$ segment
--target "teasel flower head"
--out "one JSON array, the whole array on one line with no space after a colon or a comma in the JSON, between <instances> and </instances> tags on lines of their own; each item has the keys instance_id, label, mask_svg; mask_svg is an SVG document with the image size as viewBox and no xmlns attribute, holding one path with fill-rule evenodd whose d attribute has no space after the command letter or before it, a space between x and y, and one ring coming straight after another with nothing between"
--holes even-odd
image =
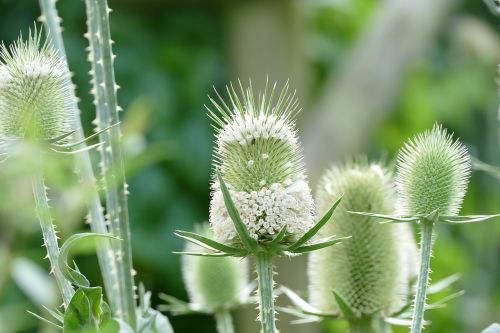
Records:
<instances>
[{"instance_id":1,"label":"teasel flower head","mask_svg":"<svg viewBox=\"0 0 500 333\"><path fill-rule=\"evenodd\" d=\"M209 114L216 128L216 146L214 154L215 168L219 170L230 192L235 205L251 237L259 241L265 241L274 238L286 225L287 235L282 242L290 243L302 235L314 225L314 205L305 174L303 159L295 127L294 119L298 109L298 103L294 93L290 95L288 83L284 86L281 92L275 97L275 85L271 90L267 88L255 97L251 86L245 90L240 84L240 93L236 92L232 85L227 89L231 103L226 104L219 94L220 102L213 101L214 110L209 109ZM228 214L218 180L214 176L210 212L210 222L217 240L228 243L239 243L238 236L232 221Z\"/></svg>"},{"instance_id":2,"label":"teasel flower head","mask_svg":"<svg viewBox=\"0 0 500 333\"><path fill-rule=\"evenodd\" d=\"M41 141L46 141L61 137L73 131L75 121L68 110L70 106L71 87L68 83L68 74L65 62L55 49L46 41L42 42L41 32L34 31L25 41L21 37L9 47L2 45L0 51L0 145L4 145L8 142L16 142L28 140Z\"/></svg>"},{"instance_id":3,"label":"teasel flower head","mask_svg":"<svg viewBox=\"0 0 500 333\"><path fill-rule=\"evenodd\" d=\"M441 126L436 124L433 128L418 135L406 143L399 153L397 164L396 184L398 199L398 212L402 215L427 215L437 210L440 215L457 215L461 206L467 187L471 171L471 159L464 145L457 140L453 140L452 135L447 133Z\"/></svg>"},{"instance_id":4,"label":"teasel flower head","mask_svg":"<svg viewBox=\"0 0 500 333\"><path fill-rule=\"evenodd\" d=\"M391 313L403 305L408 296L411 275L410 266L416 265L415 258L410 256L416 247L410 227L396 224L380 224L372 217L351 214L350 211L383 213L388 214L393 213L395 204L393 186L391 174L380 164L370 164L360 157L359 161L352 161L340 166L334 166L327 170L321 179L317 189L317 206L319 215L327 210L331 202L343 195L342 201L335 211L331 219L320 231L320 236L353 236L349 240L337 245L311 253L308 266L310 303L324 312L341 314L341 310L331 290L335 291L351 308L357 316L372 315L383 316Z\"/></svg>"},{"instance_id":5,"label":"teasel flower head","mask_svg":"<svg viewBox=\"0 0 500 333\"><path fill-rule=\"evenodd\" d=\"M225 309L231 309L248 302L249 296L253 289L249 281L249 264L247 258L224 257L212 257L192 256L186 255L182 257L182 269L184 282L189 296L192 309L202 312L210 313L214 313L218 310ZM206 237L212 237L212 233L207 223L198 227L196 231L197 233ZM192 243L187 243L185 250L188 252L206 252L206 249Z\"/></svg>"}]
</instances>

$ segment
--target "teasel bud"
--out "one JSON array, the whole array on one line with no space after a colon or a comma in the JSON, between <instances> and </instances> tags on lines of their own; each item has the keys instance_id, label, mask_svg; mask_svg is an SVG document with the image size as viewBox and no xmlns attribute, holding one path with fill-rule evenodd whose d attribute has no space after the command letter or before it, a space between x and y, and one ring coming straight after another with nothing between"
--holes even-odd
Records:
<instances>
[{"instance_id":1,"label":"teasel bud","mask_svg":"<svg viewBox=\"0 0 500 333\"><path fill-rule=\"evenodd\" d=\"M383 316L399 309L408 298L410 279L414 272L416 244L410 226L393 224L380 224L372 217L350 214L350 211L393 213L395 203L391 174L380 164L369 164L361 160L360 162L349 162L344 165L331 167L321 178L317 191L317 206L319 215L327 210L331 202L344 194L342 201L330 220L320 232L320 235L352 236L352 238L336 246L320 250L310 254L308 267L310 303L324 312L342 314L331 290L336 292L351 308L357 316Z\"/></svg>"},{"instance_id":2,"label":"teasel bud","mask_svg":"<svg viewBox=\"0 0 500 333\"><path fill-rule=\"evenodd\" d=\"M4 146L7 142L28 140L45 141L61 137L73 131L74 125L74 120L68 111L70 107L70 89L65 78L68 74L65 62L53 47L46 41L42 43L40 32L31 33L26 41L20 38L8 48L4 44L0 48L0 141Z\"/></svg>"},{"instance_id":3,"label":"teasel bud","mask_svg":"<svg viewBox=\"0 0 500 333\"><path fill-rule=\"evenodd\" d=\"M471 165L470 157L465 146L458 141L454 141L451 135L437 123L433 128L418 135L412 140L408 141L400 151L397 163L396 185L398 198L398 213L402 215L427 215L437 210L440 215L457 215L461 206L467 187L470 175Z\"/></svg>"},{"instance_id":4,"label":"teasel bud","mask_svg":"<svg viewBox=\"0 0 500 333\"><path fill-rule=\"evenodd\" d=\"M274 96L276 84L269 92L267 88L255 98L251 86L244 90L240 82L241 94L236 93L232 86L227 89L231 102L228 106L219 95L220 104L213 100L215 111L208 112L216 127L216 146L214 154L215 168L219 170L230 192L235 205L251 237L259 241L272 240L286 225L287 234L282 243L289 244L301 236L314 225L314 205L305 174L303 159L299 145L294 120L299 107L294 93L290 94L286 83L278 97ZM228 214L218 180L213 177L210 213L210 222L217 240L228 243L238 243L239 239L231 218Z\"/></svg>"},{"instance_id":5,"label":"teasel bud","mask_svg":"<svg viewBox=\"0 0 500 333\"><path fill-rule=\"evenodd\" d=\"M249 266L248 259L244 258L226 257L211 257L191 256L187 255L182 257L182 270L184 282L187 290L192 308L202 312L210 313L214 313L222 309L229 310L248 302L248 296L252 289L249 289ZM212 237L212 233L207 223L197 227L196 232L206 237ZM206 252L206 249L197 245L187 242L185 252Z\"/></svg>"}]
</instances>

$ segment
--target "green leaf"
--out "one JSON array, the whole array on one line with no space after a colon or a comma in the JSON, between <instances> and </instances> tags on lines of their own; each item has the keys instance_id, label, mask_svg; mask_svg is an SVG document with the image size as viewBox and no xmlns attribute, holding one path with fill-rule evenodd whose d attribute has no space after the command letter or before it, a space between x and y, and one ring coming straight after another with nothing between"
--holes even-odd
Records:
<instances>
[{"instance_id":1,"label":"green leaf","mask_svg":"<svg viewBox=\"0 0 500 333\"><path fill-rule=\"evenodd\" d=\"M373 213L363 212L348 211L348 213L358 215L386 220L387 222L384 223L397 223L412 222L416 222L422 219L424 217L422 216L401 216L389 215Z\"/></svg>"},{"instance_id":2,"label":"green leaf","mask_svg":"<svg viewBox=\"0 0 500 333\"><path fill-rule=\"evenodd\" d=\"M227 211L233 222L236 230L244 246L248 251L253 252L257 251L258 244L257 240L256 240L249 235L248 231L239 214L230 195L229 191L221 175L219 170L217 170L217 175L220 185Z\"/></svg>"},{"instance_id":3,"label":"green leaf","mask_svg":"<svg viewBox=\"0 0 500 333\"><path fill-rule=\"evenodd\" d=\"M46 323L57 328L62 329L63 327L41 316L33 312L29 311L26 311L30 314L41 321Z\"/></svg>"},{"instance_id":4,"label":"green leaf","mask_svg":"<svg viewBox=\"0 0 500 333\"><path fill-rule=\"evenodd\" d=\"M461 275L461 274L457 273L447 277L436 282L431 284L428 288L427 293L428 295L437 293L444 290L451 285L460 279Z\"/></svg>"},{"instance_id":5,"label":"green leaf","mask_svg":"<svg viewBox=\"0 0 500 333\"><path fill-rule=\"evenodd\" d=\"M465 291L462 290L447 296L434 303L426 305L426 310L441 308L446 306L446 303L465 294Z\"/></svg>"},{"instance_id":6,"label":"green leaf","mask_svg":"<svg viewBox=\"0 0 500 333\"><path fill-rule=\"evenodd\" d=\"M64 314L63 325L64 323L64 333L89 332L99 332L109 324L110 318L110 311L108 305L103 301L102 288L100 287L91 287L87 288L80 288L77 290L72 298L70 303ZM106 332L114 332L113 330L107 329Z\"/></svg>"},{"instance_id":7,"label":"green leaf","mask_svg":"<svg viewBox=\"0 0 500 333\"><path fill-rule=\"evenodd\" d=\"M500 216L500 214L495 214L493 215L477 215L455 216L440 216L439 221L440 222L451 224L461 224L466 223L481 222L498 217Z\"/></svg>"},{"instance_id":8,"label":"green leaf","mask_svg":"<svg viewBox=\"0 0 500 333\"><path fill-rule=\"evenodd\" d=\"M177 236L182 238L195 244L203 247L213 251L218 251L230 254L234 254L240 256L244 256L248 254L246 250L225 245L216 241L195 233L184 231L177 230L174 234Z\"/></svg>"},{"instance_id":9,"label":"green leaf","mask_svg":"<svg viewBox=\"0 0 500 333\"><path fill-rule=\"evenodd\" d=\"M334 245L343 241L343 240L351 238L351 235L346 237L337 238L333 239L329 238L326 240L313 243L309 245L305 245L297 248L290 252L298 254L299 253L305 253L310 252L324 248Z\"/></svg>"},{"instance_id":10,"label":"green leaf","mask_svg":"<svg viewBox=\"0 0 500 333\"><path fill-rule=\"evenodd\" d=\"M355 318L355 315L353 310L352 309L336 291L332 290L332 292L339 307L339 308L343 315L345 319L350 319Z\"/></svg>"},{"instance_id":11,"label":"green leaf","mask_svg":"<svg viewBox=\"0 0 500 333\"><path fill-rule=\"evenodd\" d=\"M294 252L294 250L300 247L308 241L317 234L317 233L330 219L333 214L333 213L341 201L343 196L341 196L333 205L325 215L310 229L300 238L293 244L289 247L288 246L287 251Z\"/></svg>"},{"instance_id":12,"label":"green leaf","mask_svg":"<svg viewBox=\"0 0 500 333\"><path fill-rule=\"evenodd\" d=\"M279 243L283 240L286 235L287 230L287 226L286 223L274 239L265 245L269 248L273 248L277 247Z\"/></svg>"},{"instance_id":13,"label":"green leaf","mask_svg":"<svg viewBox=\"0 0 500 333\"><path fill-rule=\"evenodd\" d=\"M170 312L175 315L182 315L186 314L199 313L194 309L193 309L189 303L180 300L175 297L165 294L161 293L158 297L168 303L166 304L162 304L158 306L158 310L162 311L166 311Z\"/></svg>"},{"instance_id":14,"label":"green leaf","mask_svg":"<svg viewBox=\"0 0 500 333\"><path fill-rule=\"evenodd\" d=\"M213 253L207 252L172 252L173 254L188 255L194 256L209 257L221 257L236 256L236 255L220 252L211 252Z\"/></svg>"},{"instance_id":15,"label":"green leaf","mask_svg":"<svg viewBox=\"0 0 500 333\"><path fill-rule=\"evenodd\" d=\"M90 303L83 289L79 288L74 294L68 307L65 312L64 317L64 333L69 332L77 332L81 330L88 330L93 329L97 330L98 326L93 323L91 314Z\"/></svg>"},{"instance_id":16,"label":"green leaf","mask_svg":"<svg viewBox=\"0 0 500 333\"><path fill-rule=\"evenodd\" d=\"M290 299L293 304L299 308L302 312L307 311L307 312L319 315L321 314L321 311L310 304L302 298L292 290L284 286L282 286L278 289L284 292L286 296Z\"/></svg>"},{"instance_id":17,"label":"green leaf","mask_svg":"<svg viewBox=\"0 0 500 333\"><path fill-rule=\"evenodd\" d=\"M57 263L61 271L66 278L73 282L76 286L86 288L90 286L89 282L83 274L82 274L76 269L71 268L67 263L70 250L80 241L85 239L98 238L106 238L119 239L115 237L107 234L87 233L80 233L71 236L64 243L61 248Z\"/></svg>"}]
</instances>

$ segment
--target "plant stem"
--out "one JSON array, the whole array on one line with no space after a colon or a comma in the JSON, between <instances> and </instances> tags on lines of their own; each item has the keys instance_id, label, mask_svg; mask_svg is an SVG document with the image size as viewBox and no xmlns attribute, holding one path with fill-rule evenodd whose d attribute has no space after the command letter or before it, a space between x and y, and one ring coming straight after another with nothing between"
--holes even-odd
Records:
<instances>
[{"instance_id":1,"label":"plant stem","mask_svg":"<svg viewBox=\"0 0 500 333\"><path fill-rule=\"evenodd\" d=\"M370 317L364 317L360 318L349 321L349 332L352 333L376 333L373 329L373 325L372 318Z\"/></svg>"},{"instance_id":2,"label":"plant stem","mask_svg":"<svg viewBox=\"0 0 500 333\"><path fill-rule=\"evenodd\" d=\"M275 324L275 314L273 288L273 271L272 254L265 252L261 252L256 255L256 262L258 278L259 304L261 326L262 328L262 333L276 333L277 331Z\"/></svg>"},{"instance_id":3,"label":"plant stem","mask_svg":"<svg viewBox=\"0 0 500 333\"><path fill-rule=\"evenodd\" d=\"M414 304L414 308L413 319L411 329L411 333L419 333L422 331L424 320L424 315L426 299L426 294L430 268L430 260L432 252L432 245L433 241L432 238L434 221L425 219L421 221L422 234L421 237L421 248L420 265L417 284L417 289Z\"/></svg>"},{"instance_id":4,"label":"plant stem","mask_svg":"<svg viewBox=\"0 0 500 333\"><path fill-rule=\"evenodd\" d=\"M76 170L81 183L90 185L86 187L90 188L87 204L89 211L88 219L92 231L96 233L105 234L109 232L106 225L98 192L90 157L87 151L83 151L75 155ZM110 306L113 313L122 312L121 308L120 295L117 291L119 285L114 253L109 240L103 238L99 243L97 254L105 289ZM41 20L44 24L50 40L59 53L64 59L68 68L66 80L68 87L73 87L69 73L69 67L62 37L60 24L61 20L58 15L55 0L39 0L42 13ZM75 120L75 131L74 138L75 142L82 141L85 137L80 117L80 111L78 107L74 88L71 89L72 95L72 105L71 109L72 115ZM86 144L82 143L79 148L84 148Z\"/></svg>"},{"instance_id":5,"label":"plant stem","mask_svg":"<svg viewBox=\"0 0 500 333\"><path fill-rule=\"evenodd\" d=\"M218 333L234 333L234 329L232 320L231 315L229 311L224 309L216 312L215 315L216 322L217 328Z\"/></svg>"},{"instance_id":6,"label":"plant stem","mask_svg":"<svg viewBox=\"0 0 500 333\"><path fill-rule=\"evenodd\" d=\"M64 276L58 266L58 259L59 253L58 240L51 216L50 212L50 208L47 195L46 194L46 188L43 179L40 177L34 177L32 184L33 191L36 207L36 211L41 227L48 258L51 265L51 272L55 275L56 282L62 296L65 309L68 306L74 293L74 291L69 281Z\"/></svg>"},{"instance_id":7,"label":"plant stem","mask_svg":"<svg viewBox=\"0 0 500 333\"><path fill-rule=\"evenodd\" d=\"M132 327L136 327L136 306L134 296L134 285L129 220L127 205L124 165L121 147L121 134L119 126L114 126L100 135L100 140L104 144L100 148L106 198L106 208L112 234L120 238L118 257L119 289L124 310L123 319ZM93 80L93 89L97 110L97 129L106 128L119 122L116 92L118 88L115 82L113 65L114 57L112 52L109 22L109 9L106 0L86 0L88 23L88 32L90 44L90 53L89 57L92 64Z\"/></svg>"}]
</instances>

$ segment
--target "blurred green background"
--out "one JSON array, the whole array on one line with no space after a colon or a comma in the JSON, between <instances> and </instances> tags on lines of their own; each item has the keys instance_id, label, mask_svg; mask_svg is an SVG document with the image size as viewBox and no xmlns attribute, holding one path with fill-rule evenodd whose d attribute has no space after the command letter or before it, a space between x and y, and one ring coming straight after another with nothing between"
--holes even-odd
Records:
<instances>
[{"instance_id":1,"label":"blurred green background","mask_svg":"<svg viewBox=\"0 0 500 333\"><path fill-rule=\"evenodd\" d=\"M391 160L405 139L439 121L464 141L474 156L491 164L500 165L497 111L496 67L500 60L500 45L497 30L498 22L481 1L423 0L276 0L272 1L244 0L108 0L113 10L111 18L119 93L119 101L124 110L125 149L130 187L129 205L132 225L134 260L137 276L155 295L164 292L183 299L187 297L181 278L179 257L170 252L182 249L182 242L172 234L177 229L190 230L194 224L208 219L210 164L214 135L204 108L213 86L220 90L231 80L251 78L255 87L262 87L266 80L282 82L288 80L297 91L303 109L298 122L313 188L322 168L349 155L364 152L371 157ZM43 312L39 304L56 304L44 271L33 271L33 263L48 269L37 223L32 214L29 182L2 164L0 172L0 333L48 331L25 311ZM500 223L491 222L472 226L440 227L432 264L434 281L458 271L463 276L456 287L467 293L444 308L427 313L430 324L425 332L477 332L500 318ZM94 115L83 34L86 30L84 1L66 1L58 3L64 26L64 37L87 133L91 133ZM39 14L37 0L0 0L0 40L9 45L22 31L25 35ZM73 204L78 197L64 179L53 177L54 208L62 238L85 228L83 207ZM500 182L485 174L475 171L462 213L492 213L500 211ZM278 262L278 282L290 286L305 296L305 258ZM170 317L176 332L215 332L213 320L205 316ZM292 318L281 314L279 324L283 332L344 332L343 326L335 323L295 326L287 324ZM258 332L253 306L238 314L238 332ZM79 267L97 284L100 280L94 255L85 255L78 259ZM64 165L58 175L71 175L71 168ZM395 332L408 332L404 327Z\"/></svg>"}]
</instances>

